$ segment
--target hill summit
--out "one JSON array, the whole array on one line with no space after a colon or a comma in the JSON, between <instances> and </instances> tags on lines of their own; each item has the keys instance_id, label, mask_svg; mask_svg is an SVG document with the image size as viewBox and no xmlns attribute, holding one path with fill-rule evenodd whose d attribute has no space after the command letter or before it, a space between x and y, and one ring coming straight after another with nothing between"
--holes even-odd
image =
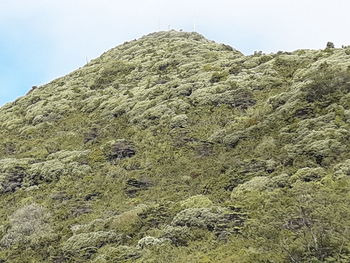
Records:
<instances>
[{"instance_id":1,"label":"hill summit","mask_svg":"<svg viewBox=\"0 0 350 263\"><path fill-rule=\"evenodd\" d=\"M350 262L350 151L350 47L337 49L329 45L323 50L302 50L264 54L260 52L247 56L228 45L213 42L194 32L167 31L154 33L113 48L74 72L40 87L35 87L26 95L0 108L0 262L194 262Z\"/></svg>"}]
</instances>

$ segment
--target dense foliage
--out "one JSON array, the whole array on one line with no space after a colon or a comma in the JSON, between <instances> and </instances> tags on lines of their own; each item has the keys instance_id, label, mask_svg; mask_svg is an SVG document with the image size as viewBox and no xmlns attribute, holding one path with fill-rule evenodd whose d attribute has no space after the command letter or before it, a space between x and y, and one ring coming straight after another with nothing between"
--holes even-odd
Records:
<instances>
[{"instance_id":1,"label":"dense foliage","mask_svg":"<svg viewBox=\"0 0 350 263\"><path fill-rule=\"evenodd\" d=\"M350 104L350 49L330 46L323 50L300 50L266 55L259 52L247 57L229 46L209 41L197 33L169 31L155 33L116 47L72 73L43 86L34 88L25 96L2 107L0 113L0 262L96 262L261 262L268 263L291 262L350 262L350 254Z\"/></svg>"}]
</instances>

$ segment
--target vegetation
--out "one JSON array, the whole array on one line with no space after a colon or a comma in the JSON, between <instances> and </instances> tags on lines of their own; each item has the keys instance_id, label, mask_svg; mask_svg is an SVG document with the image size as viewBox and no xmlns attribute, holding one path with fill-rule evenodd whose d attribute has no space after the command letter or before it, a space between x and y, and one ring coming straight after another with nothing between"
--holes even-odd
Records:
<instances>
[{"instance_id":1,"label":"vegetation","mask_svg":"<svg viewBox=\"0 0 350 263\"><path fill-rule=\"evenodd\" d=\"M350 262L350 152L350 69L349 47L338 49L328 43L325 50L300 50L267 55L259 52L247 57L231 47L213 42L196 33L168 31L154 33L116 47L72 73L32 90L25 96L0 108L0 258L0 262L95 262L247 262L277 263L284 262Z\"/></svg>"}]
</instances>

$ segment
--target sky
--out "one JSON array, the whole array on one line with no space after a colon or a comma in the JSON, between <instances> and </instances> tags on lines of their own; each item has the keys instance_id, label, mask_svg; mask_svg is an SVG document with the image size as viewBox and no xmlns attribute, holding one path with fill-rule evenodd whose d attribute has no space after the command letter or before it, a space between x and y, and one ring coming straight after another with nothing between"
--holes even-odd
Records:
<instances>
[{"instance_id":1,"label":"sky","mask_svg":"<svg viewBox=\"0 0 350 263\"><path fill-rule=\"evenodd\" d=\"M83 66L88 61L99 56L110 48L152 32L171 29L190 31L195 30L211 40L230 45L248 55L258 50L267 53L300 49L323 49L328 41L334 42L335 46L350 45L350 18L348 14L350 7L350 0L197 0L39 0L0 0L0 105L12 101L28 92L32 86L39 86Z\"/></svg>"}]
</instances>

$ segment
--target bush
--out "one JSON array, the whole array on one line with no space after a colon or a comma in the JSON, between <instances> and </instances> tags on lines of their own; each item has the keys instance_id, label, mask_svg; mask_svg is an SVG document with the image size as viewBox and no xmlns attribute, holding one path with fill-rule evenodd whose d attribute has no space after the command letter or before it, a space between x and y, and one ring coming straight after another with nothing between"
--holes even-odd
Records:
<instances>
[{"instance_id":1,"label":"bush","mask_svg":"<svg viewBox=\"0 0 350 263\"><path fill-rule=\"evenodd\" d=\"M6 247L10 247L16 245L33 244L37 243L41 239L49 238L52 234L52 230L48 222L50 215L45 208L40 205L34 203L23 207L15 211L9 218L10 224L9 223L10 228L0 241L0 245Z\"/></svg>"},{"instance_id":2,"label":"bush","mask_svg":"<svg viewBox=\"0 0 350 263\"><path fill-rule=\"evenodd\" d=\"M225 145L233 148L237 146L237 145L245 136L242 132L238 131L235 132L227 135L223 138L223 142Z\"/></svg>"},{"instance_id":3,"label":"bush","mask_svg":"<svg viewBox=\"0 0 350 263\"><path fill-rule=\"evenodd\" d=\"M233 108L246 109L254 105L255 105L256 101L253 97L253 95L251 91L246 89L239 89L237 90L231 90L220 94L216 94L211 97L211 101L215 106L225 104L223 105L228 105Z\"/></svg>"},{"instance_id":4,"label":"bush","mask_svg":"<svg viewBox=\"0 0 350 263\"><path fill-rule=\"evenodd\" d=\"M302 66L301 62L302 62L298 56L292 55L294 56L288 55L281 55L276 58L275 59L273 65L274 69L283 77L288 78L292 78L297 69Z\"/></svg>"},{"instance_id":5,"label":"bush","mask_svg":"<svg viewBox=\"0 0 350 263\"><path fill-rule=\"evenodd\" d=\"M262 191L268 189L269 185L271 182L271 178L264 176L256 176L258 177L254 177L250 180L244 183L239 185L233 189L231 194L231 198L234 198L239 197L244 198L244 195L249 192L260 191Z\"/></svg>"},{"instance_id":6,"label":"bush","mask_svg":"<svg viewBox=\"0 0 350 263\"><path fill-rule=\"evenodd\" d=\"M229 70L229 73L235 75L239 74L242 70L242 66L239 64L235 64L231 66Z\"/></svg>"},{"instance_id":7,"label":"bush","mask_svg":"<svg viewBox=\"0 0 350 263\"><path fill-rule=\"evenodd\" d=\"M248 235L254 235L258 245L256 248L259 251L265 251L274 254L280 254L284 256L286 260L277 262L341 262L335 259L347 258L349 254L349 250L341 251L335 248L349 242L349 229L343 225L348 225L350 221L350 210L348 209L349 195L349 179L336 181L329 180L322 183L316 182L305 183L300 181L282 191L276 191L266 194L248 197L244 201L253 217L247 224L246 230Z\"/></svg>"},{"instance_id":8,"label":"bush","mask_svg":"<svg viewBox=\"0 0 350 263\"><path fill-rule=\"evenodd\" d=\"M185 200L180 203L181 207L186 209L191 208L205 208L213 206L213 202L207 197L203 195L195 195L197 196L193 196Z\"/></svg>"},{"instance_id":9,"label":"bush","mask_svg":"<svg viewBox=\"0 0 350 263\"><path fill-rule=\"evenodd\" d=\"M139 240L137 244L137 247L143 249L145 248L159 245L167 241L166 239L162 238L157 238L149 236L146 236Z\"/></svg>"},{"instance_id":10,"label":"bush","mask_svg":"<svg viewBox=\"0 0 350 263\"><path fill-rule=\"evenodd\" d=\"M96 250L101 247L109 243L120 243L122 240L122 235L118 235L115 231L98 231L97 232L83 233L74 235L64 242L62 249L63 251L68 253L75 254L84 253L86 249L92 250Z\"/></svg>"},{"instance_id":11,"label":"bush","mask_svg":"<svg viewBox=\"0 0 350 263\"><path fill-rule=\"evenodd\" d=\"M305 93L305 97L308 102L316 102L325 103L324 106L329 106L332 102L336 102L342 97L343 93L348 93L350 90L350 74L339 67L336 67L326 63L322 63L319 67L315 72L310 73L309 78L312 81L300 90Z\"/></svg>"},{"instance_id":12,"label":"bush","mask_svg":"<svg viewBox=\"0 0 350 263\"><path fill-rule=\"evenodd\" d=\"M215 83L226 80L229 74L227 73L229 72L223 71L221 72L214 72L211 77L210 80L211 83Z\"/></svg>"},{"instance_id":13,"label":"bush","mask_svg":"<svg viewBox=\"0 0 350 263\"><path fill-rule=\"evenodd\" d=\"M45 161L37 162L33 159L27 158L18 159L14 158L2 159L0 161L0 192L13 192L20 188L28 187L45 183L56 181L62 176L70 175L83 176L87 174L91 171L91 167L85 164L84 164L87 153L87 151L60 151L48 156Z\"/></svg>"},{"instance_id":14,"label":"bush","mask_svg":"<svg viewBox=\"0 0 350 263\"><path fill-rule=\"evenodd\" d=\"M216 221L218 220L219 215L209 208L190 208L182 211L177 214L174 218L172 222L172 225L176 226L180 226L195 227L207 229L214 229Z\"/></svg>"},{"instance_id":15,"label":"bush","mask_svg":"<svg viewBox=\"0 0 350 263\"><path fill-rule=\"evenodd\" d=\"M123 234L128 234L136 232L142 226L142 222L140 217L139 215L143 212L145 211L146 207L145 205L141 205L137 207L128 211L122 213L112 218L109 224L109 227L116 230L118 232L125 233Z\"/></svg>"},{"instance_id":16,"label":"bush","mask_svg":"<svg viewBox=\"0 0 350 263\"><path fill-rule=\"evenodd\" d=\"M315 168L311 168L307 167L305 168L299 169L296 173L292 175L290 179L291 179L292 182L295 182L299 180L305 182L318 181L326 175L326 173L324 169L320 167Z\"/></svg>"},{"instance_id":17,"label":"bush","mask_svg":"<svg viewBox=\"0 0 350 263\"><path fill-rule=\"evenodd\" d=\"M78 224L71 226L71 231L72 231L74 235L84 233L101 231L104 230L108 222L108 219L96 219L91 222L86 224Z\"/></svg>"},{"instance_id":18,"label":"bush","mask_svg":"<svg viewBox=\"0 0 350 263\"><path fill-rule=\"evenodd\" d=\"M170 126L170 128L174 129L175 128L184 128L186 127L188 122L188 118L186 114L180 114L182 115L177 115L171 119Z\"/></svg>"},{"instance_id":19,"label":"bush","mask_svg":"<svg viewBox=\"0 0 350 263\"><path fill-rule=\"evenodd\" d=\"M95 81L91 87L92 89L96 89L105 87L109 85L116 80L117 80L124 77L128 74L133 70L135 69L135 65L125 62L126 61L115 60L105 65L99 76L95 79Z\"/></svg>"},{"instance_id":20,"label":"bush","mask_svg":"<svg viewBox=\"0 0 350 263\"><path fill-rule=\"evenodd\" d=\"M142 221L142 224L147 226L156 228L166 223L171 220L172 214L171 208L170 207L171 205L166 202L163 203L151 205L138 214Z\"/></svg>"},{"instance_id":21,"label":"bush","mask_svg":"<svg viewBox=\"0 0 350 263\"><path fill-rule=\"evenodd\" d=\"M350 176L350 159L348 159L338 164L334 167L334 175L338 177L339 178L346 177Z\"/></svg>"},{"instance_id":22,"label":"bush","mask_svg":"<svg viewBox=\"0 0 350 263\"><path fill-rule=\"evenodd\" d=\"M185 226L186 227L178 226L172 226L166 225L162 231L162 238L169 240L176 246L185 246L189 243L188 242L194 239L194 237L191 232L189 228Z\"/></svg>"},{"instance_id":23,"label":"bush","mask_svg":"<svg viewBox=\"0 0 350 263\"><path fill-rule=\"evenodd\" d=\"M192 208L186 209L180 212L173 218L172 225L174 226L189 227L193 227L217 232L228 231L234 231L235 228L241 225L242 221L241 213L236 213L236 211L232 211L228 209L220 207L212 207L210 208Z\"/></svg>"},{"instance_id":24,"label":"bush","mask_svg":"<svg viewBox=\"0 0 350 263\"><path fill-rule=\"evenodd\" d=\"M114 247L107 245L98 250L98 254L94 260L91 262L96 263L104 263L117 262L121 262L129 260L133 260L131 262L141 256L141 254L139 250L133 247L127 246L122 245L117 247Z\"/></svg>"}]
</instances>

